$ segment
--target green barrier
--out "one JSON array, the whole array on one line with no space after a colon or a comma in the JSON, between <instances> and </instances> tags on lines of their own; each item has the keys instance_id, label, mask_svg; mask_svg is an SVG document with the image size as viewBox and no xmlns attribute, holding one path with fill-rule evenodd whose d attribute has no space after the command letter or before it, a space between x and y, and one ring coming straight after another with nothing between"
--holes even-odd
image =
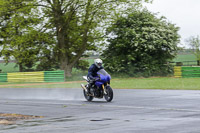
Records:
<instances>
[{"instance_id":1,"label":"green barrier","mask_svg":"<svg viewBox=\"0 0 200 133\"><path fill-rule=\"evenodd\" d=\"M195 77L193 78L197 77L200 77L200 67L179 67L180 70L178 70L178 67L174 67L174 76L177 77L190 78ZM179 74L181 75L178 75Z\"/></svg>"},{"instance_id":2,"label":"green barrier","mask_svg":"<svg viewBox=\"0 0 200 133\"><path fill-rule=\"evenodd\" d=\"M182 77L181 67L179 66L175 66L174 69L174 77L180 78L181 77Z\"/></svg>"},{"instance_id":3,"label":"green barrier","mask_svg":"<svg viewBox=\"0 0 200 133\"><path fill-rule=\"evenodd\" d=\"M44 82L44 72L19 72L15 73L7 73L7 81L10 82Z\"/></svg>"},{"instance_id":4,"label":"green barrier","mask_svg":"<svg viewBox=\"0 0 200 133\"><path fill-rule=\"evenodd\" d=\"M44 74L44 81L47 82L64 82L65 80L64 71L45 71Z\"/></svg>"},{"instance_id":5,"label":"green barrier","mask_svg":"<svg viewBox=\"0 0 200 133\"><path fill-rule=\"evenodd\" d=\"M40 72L25 72L9 73L0 73L0 82L64 82L65 80L65 76L64 71L42 71Z\"/></svg>"},{"instance_id":6,"label":"green barrier","mask_svg":"<svg viewBox=\"0 0 200 133\"><path fill-rule=\"evenodd\" d=\"M0 73L0 82L7 82L7 73Z\"/></svg>"},{"instance_id":7,"label":"green barrier","mask_svg":"<svg viewBox=\"0 0 200 133\"><path fill-rule=\"evenodd\" d=\"M182 69L182 71L200 71L200 67L181 67Z\"/></svg>"},{"instance_id":8,"label":"green barrier","mask_svg":"<svg viewBox=\"0 0 200 133\"><path fill-rule=\"evenodd\" d=\"M200 67L182 67L182 77L186 78L199 77L200 77Z\"/></svg>"}]
</instances>

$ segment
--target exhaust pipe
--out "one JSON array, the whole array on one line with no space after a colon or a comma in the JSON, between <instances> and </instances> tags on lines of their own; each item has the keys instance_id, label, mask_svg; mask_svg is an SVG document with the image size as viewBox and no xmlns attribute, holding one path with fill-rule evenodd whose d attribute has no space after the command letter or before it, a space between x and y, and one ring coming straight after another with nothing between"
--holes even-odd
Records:
<instances>
[{"instance_id":1,"label":"exhaust pipe","mask_svg":"<svg viewBox=\"0 0 200 133\"><path fill-rule=\"evenodd\" d=\"M88 94L88 92L85 86L83 85L85 84L81 84L81 86Z\"/></svg>"}]
</instances>

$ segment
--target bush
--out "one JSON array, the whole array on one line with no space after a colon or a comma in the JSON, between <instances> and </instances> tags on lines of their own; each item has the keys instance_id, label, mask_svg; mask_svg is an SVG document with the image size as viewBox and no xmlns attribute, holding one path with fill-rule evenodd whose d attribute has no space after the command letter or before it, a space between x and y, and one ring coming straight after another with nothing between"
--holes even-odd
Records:
<instances>
[{"instance_id":1,"label":"bush","mask_svg":"<svg viewBox=\"0 0 200 133\"><path fill-rule=\"evenodd\" d=\"M108 41L108 48L103 52L102 56L104 59L104 63L105 69L113 73L123 73L127 74L131 76L142 76L146 77L158 75L164 75L168 74L171 70L170 66L166 65L168 61L172 60L175 56L178 49L179 37L178 32L179 28L172 24L166 21L164 17L158 18L153 14L146 10L141 11L135 11L127 16L119 18L116 23L107 29L107 33L110 35Z\"/></svg>"},{"instance_id":2,"label":"bush","mask_svg":"<svg viewBox=\"0 0 200 133\"><path fill-rule=\"evenodd\" d=\"M89 62L85 60L79 60L77 64L76 63L75 68L85 71L88 70L89 66Z\"/></svg>"}]
</instances>

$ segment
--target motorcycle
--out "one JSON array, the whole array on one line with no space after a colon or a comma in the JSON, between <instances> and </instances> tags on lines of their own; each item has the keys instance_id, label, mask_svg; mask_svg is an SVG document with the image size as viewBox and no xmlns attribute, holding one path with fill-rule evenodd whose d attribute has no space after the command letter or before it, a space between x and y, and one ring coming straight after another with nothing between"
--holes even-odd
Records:
<instances>
[{"instance_id":1,"label":"motorcycle","mask_svg":"<svg viewBox=\"0 0 200 133\"><path fill-rule=\"evenodd\" d=\"M82 89L83 87L83 92L84 96L87 101L92 101L94 97L95 98L99 98L100 99L104 97L107 102L111 102L113 98L113 91L111 87L110 88L110 84L111 76L103 69L102 69L97 72L98 76L99 79L92 85L90 89L90 93L88 92L88 88L89 86L88 85L90 82L88 78L86 77L88 76L83 76L83 80L84 79L89 83L85 85L83 84L81 84Z\"/></svg>"}]
</instances>

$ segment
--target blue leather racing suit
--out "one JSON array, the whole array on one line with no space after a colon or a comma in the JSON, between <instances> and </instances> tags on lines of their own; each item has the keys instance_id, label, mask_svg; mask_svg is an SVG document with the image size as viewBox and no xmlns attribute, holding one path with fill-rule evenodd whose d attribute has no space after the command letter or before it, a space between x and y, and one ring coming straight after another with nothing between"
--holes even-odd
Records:
<instances>
[{"instance_id":1,"label":"blue leather racing suit","mask_svg":"<svg viewBox=\"0 0 200 133\"><path fill-rule=\"evenodd\" d=\"M88 90L88 92L90 92L90 88L94 85L96 80L98 79L98 75L97 72L101 69L103 69L102 65L99 69L95 64L92 64L89 69L88 72L87 78L89 79Z\"/></svg>"},{"instance_id":2,"label":"blue leather racing suit","mask_svg":"<svg viewBox=\"0 0 200 133\"><path fill-rule=\"evenodd\" d=\"M92 64L89 69L88 71L88 75L87 76L89 80L95 80L96 79L98 75L97 72L101 69L103 69L102 65L99 69L95 64Z\"/></svg>"}]
</instances>

